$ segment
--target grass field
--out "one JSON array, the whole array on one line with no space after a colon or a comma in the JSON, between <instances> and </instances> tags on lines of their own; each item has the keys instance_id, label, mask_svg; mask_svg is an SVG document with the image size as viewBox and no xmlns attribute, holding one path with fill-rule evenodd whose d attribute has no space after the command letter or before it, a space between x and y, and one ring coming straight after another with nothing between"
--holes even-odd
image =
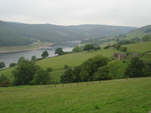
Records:
<instances>
[{"instance_id":1,"label":"grass field","mask_svg":"<svg viewBox=\"0 0 151 113\"><path fill-rule=\"evenodd\" d=\"M147 41L149 42L142 42L133 44L129 44L125 46L128 47L128 51L132 52L143 53L147 51L151 51L151 41Z\"/></svg>"},{"instance_id":2,"label":"grass field","mask_svg":"<svg viewBox=\"0 0 151 113\"><path fill-rule=\"evenodd\" d=\"M64 65L68 65L72 67L73 67L77 66L81 64L88 59L93 57L97 55L101 55L109 57L111 57L114 52L116 52L116 50L110 49L106 50L102 49L103 50L95 51L87 52L83 52L68 54L61 56L60 56L49 58L36 62L38 65L45 69L49 67L50 67L54 70L53 71L51 75L52 75L52 80L58 82L59 82L60 78L60 76L63 72L64 68ZM2 71L0 71L0 73L3 73L9 76L9 77L13 77L11 75L11 70L12 72L13 68L8 68L10 69L6 69Z\"/></svg>"},{"instance_id":3,"label":"grass field","mask_svg":"<svg viewBox=\"0 0 151 113\"><path fill-rule=\"evenodd\" d=\"M72 67L73 67L77 66L81 64L88 59L93 57L97 55L101 55L109 57L111 57L113 54L114 53L118 51L114 49L102 49L98 51L84 52L75 53L63 55L64 56L59 56L51 58L46 58L48 59L41 60L37 62L36 63L40 66L45 69L49 67L51 67L53 70L52 74L51 72L52 77L52 81L59 82L60 80L60 75L63 73L64 69L64 65L68 65ZM143 52L151 50L151 42L140 42L142 43L130 44L126 45L127 48L128 46L128 51L132 52L143 53ZM4 73L10 77L12 78L10 79L14 78L11 76L11 71L14 69L12 68L8 69L5 70L1 71L0 72L0 73ZM148 56L144 56L144 59L151 59L151 55L146 55Z\"/></svg>"},{"instance_id":4,"label":"grass field","mask_svg":"<svg viewBox=\"0 0 151 113\"><path fill-rule=\"evenodd\" d=\"M65 84L64 87L61 83L55 87L54 85L29 86L23 86L3 88L0 88L0 113L149 113L151 110L151 78L138 78L134 79L124 79L107 81L97 82L81 83Z\"/></svg>"}]
</instances>

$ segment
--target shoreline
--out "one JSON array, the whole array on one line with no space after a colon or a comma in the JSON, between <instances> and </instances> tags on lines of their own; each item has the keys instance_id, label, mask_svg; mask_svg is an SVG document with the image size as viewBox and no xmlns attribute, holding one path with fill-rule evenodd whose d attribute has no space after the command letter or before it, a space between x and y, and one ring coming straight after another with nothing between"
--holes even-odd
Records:
<instances>
[{"instance_id":1,"label":"shoreline","mask_svg":"<svg viewBox=\"0 0 151 113\"><path fill-rule=\"evenodd\" d=\"M29 46L18 46L6 47L8 50L7 50L3 49L5 50L0 50L0 54L4 54L13 53L24 52L28 51L37 50L48 47L53 46L53 43L48 43L50 44L47 43L46 45L42 45L38 47L25 48ZM16 49L19 48L20 48L20 49ZM2 48L4 48L3 46ZM0 48L1 48L1 47L0 46ZM21 49L21 48L22 48L23 49ZM9 49L10 49L11 50L9 50Z\"/></svg>"}]
</instances>

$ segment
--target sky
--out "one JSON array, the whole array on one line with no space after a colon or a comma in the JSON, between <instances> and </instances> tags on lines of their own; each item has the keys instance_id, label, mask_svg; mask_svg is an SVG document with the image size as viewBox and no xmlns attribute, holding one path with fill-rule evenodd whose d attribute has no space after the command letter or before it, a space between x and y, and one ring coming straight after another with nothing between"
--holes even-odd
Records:
<instances>
[{"instance_id":1,"label":"sky","mask_svg":"<svg viewBox=\"0 0 151 113\"><path fill-rule=\"evenodd\" d=\"M21 22L25 23L34 24L40 23L38 24L45 24L45 23L61 25L69 25L90 24L98 24L111 25L130 26L134 26L139 27L147 25L151 25L151 0L0 0L0 20L7 21Z\"/></svg>"}]
</instances>

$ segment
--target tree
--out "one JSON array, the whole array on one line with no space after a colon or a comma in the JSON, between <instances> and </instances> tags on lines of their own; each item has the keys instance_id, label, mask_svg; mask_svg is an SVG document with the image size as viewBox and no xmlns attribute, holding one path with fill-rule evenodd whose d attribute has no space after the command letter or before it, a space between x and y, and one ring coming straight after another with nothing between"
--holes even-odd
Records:
<instances>
[{"instance_id":1,"label":"tree","mask_svg":"<svg viewBox=\"0 0 151 113\"><path fill-rule=\"evenodd\" d=\"M95 44L94 49L96 51L101 49L101 47L97 45L96 45Z\"/></svg>"},{"instance_id":2,"label":"tree","mask_svg":"<svg viewBox=\"0 0 151 113\"><path fill-rule=\"evenodd\" d=\"M120 49L119 50L123 52L127 52L127 47L120 47Z\"/></svg>"},{"instance_id":3,"label":"tree","mask_svg":"<svg viewBox=\"0 0 151 113\"><path fill-rule=\"evenodd\" d=\"M9 67L13 67L16 66L16 63L10 63Z\"/></svg>"},{"instance_id":4,"label":"tree","mask_svg":"<svg viewBox=\"0 0 151 113\"><path fill-rule=\"evenodd\" d=\"M84 47L85 52L86 51L89 51L94 49L94 45L92 44L86 44Z\"/></svg>"},{"instance_id":5,"label":"tree","mask_svg":"<svg viewBox=\"0 0 151 113\"><path fill-rule=\"evenodd\" d=\"M144 74L144 76L151 76L151 63L145 63Z\"/></svg>"},{"instance_id":6,"label":"tree","mask_svg":"<svg viewBox=\"0 0 151 113\"><path fill-rule=\"evenodd\" d=\"M0 62L0 69L5 67L5 63L4 62Z\"/></svg>"},{"instance_id":7,"label":"tree","mask_svg":"<svg viewBox=\"0 0 151 113\"><path fill-rule=\"evenodd\" d=\"M119 44L114 44L113 47L118 50L120 49L121 45Z\"/></svg>"},{"instance_id":8,"label":"tree","mask_svg":"<svg viewBox=\"0 0 151 113\"><path fill-rule=\"evenodd\" d=\"M72 52L78 52L82 51L82 48L78 46L75 46L72 50Z\"/></svg>"},{"instance_id":9,"label":"tree","mask_svg":"<svg viewBox=\"0 0 151 113\"><path fill-rule=\"evenodd\" d=\"M42 55L41 53L42 58L47 58L49 56L48 51L44 50L46 51L43 51Z\"/></svg>"},{"instance_id":10,"label":"tree","mask_svg":"<svg viewBox=\"0 0 151 113\"><path fill-rule=\"evenodd\" d=\"M64 54L64 52L62 48L58 48L55 50L55 54L62 55Z\"/></svg>"},{"instance_id":11,"label":"tree","mask_svg":"<svg viewBox=\"0 0 151 113\"><path fill-rule=\"evenodd\" d=\"M48 71L46 70L40 69L35 72L33 80L30 82L33 84L49 84L50 82L50 76Z\"/></svg>"},{"instance_id":12,"label":"tree","mask_svg":"<svg viewBox=\"0 0 151 113\"><path fill-rule=\"evenodd\" d=\"M36 56L32 56L31 61L36 61L37 60Z\"/></svg>"},{"instance_id":13,"label":"tree","mask_svg":"<svg viewBox=\"0 0 151 113\"><path fill-rule=\"evenodd\" d=\"M53 68L49 67L46 69L48 72L52 72L52 69Z\"/></svg>"},{"instance_id":14,"label":"tree","mask_svg":"<svg viewBox=\"0 0 151 113\"><path fill-rule=\"evenodd\" d=\"M93 80L93 76L95 72L96 72L98 68L103 66L107 65L107 64L109 60L108 58L101 56L97 56L89 59L81 65L81 67L80 76L82 81L89 81Z\"/></svg>"},{"instance_id":15,"label":"tree","mask_svg":"<svg viewBox=\"0 0 151 113\"><path fill-rule=\"evenodd\" d=\"M138 57L133 57L130 61L130 63L127 68L125 74L126 76L131 77L140 77L144 76L144 72L143 71L145 66L143 61Z\"/></svg>"},{"instance_id":16,"label":"tree","mask_svg":"<svg viewBox=\"0 0 151 113\"><path fill-rule=\"evenodd\" d=\"M108 80L112 78L109 76L109 68L106 66L102 66L104 67L100 67L96 73L94 75L94 80Z\"/></svg>"},{"instance_id":17,"label":"tree","mask_svg":"<svg viewBox=\"0 0 151 113\"><path fill-rule=\"evenodd\" d=\"M81 70L81 66L78 66L74 68L72 74L73 82L80 82L81 80L80 74Z\"/></svg>"},{"instance_id":18,"label":"tree","mask_svg":"<svg viewBox=\"0 0 151 113\"><path fill-rule=\"evenodd\" d=\"M14 80L14 84L17 85L21 85L30 84L30 83L32 80L36 71L37 70L41 68L37 66L36 66L34 62L29 61L29 60L22 59L20 60L19 61L17 67L13 70Z\"/></svg>"},{"instance_id":19,"label":"tree","mask_svg":"<svg viewBox=\"0 0 151 113\"><path fill-rule=\"evenodd\" d=\"M2 75L4 74L0 75L0 87L6 87L10 85L10 80L5 76L7 75Z\"/></svg>"},{"instance_id":20,"label":"tree","mask_svg":"<svg viewBox=\"0 0 151 113\"><path fill-rule=\"evenodd\" d=\"M69 67L65 69L65 71L61 77L61 82L64 83L70 83L74 81L73 76L72 77L73 72L72 68Z\"/></svg>"},{"instance_id":21,"label":"tree","mask_svg":"<svg viewBox=\"0 0 151 113\"><path fill-rule=\"evenodd\" d=\"M144 41L150 41L151 40L151 36L147 35L146 35L141 39Z\"/></svg>"},{"instance_id":22,"label":"tree","mask_svg":"<svg viewBox=\"0 0 151 113\"><path fill-rule=\"evenodd\" d=\"M26 59L24 57L20 57L18 61L18 63L24 61Z\"/></svg>"}]
</instances>

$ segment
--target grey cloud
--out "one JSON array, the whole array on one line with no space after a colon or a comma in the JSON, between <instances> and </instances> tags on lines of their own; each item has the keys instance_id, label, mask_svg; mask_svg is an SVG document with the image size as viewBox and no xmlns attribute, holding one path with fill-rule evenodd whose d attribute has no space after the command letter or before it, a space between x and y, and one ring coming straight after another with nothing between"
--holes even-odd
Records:
<instances>
[{"instance_id":1,"label":"grey cloud","mask_svg":"<svg viewBox=\"0 0 151 113\"><path fill-rule=\"evenodd\" d=\"M150 6L151 2L150 0L0 0L0 19L2 20L11 21L15 21L29 23L44 23L59 24L63 25L84 24L104 24L117 25L138 26L142 26L150 24L151 16L150 14L151 8Z\"/></svg>"}]
</instances>

